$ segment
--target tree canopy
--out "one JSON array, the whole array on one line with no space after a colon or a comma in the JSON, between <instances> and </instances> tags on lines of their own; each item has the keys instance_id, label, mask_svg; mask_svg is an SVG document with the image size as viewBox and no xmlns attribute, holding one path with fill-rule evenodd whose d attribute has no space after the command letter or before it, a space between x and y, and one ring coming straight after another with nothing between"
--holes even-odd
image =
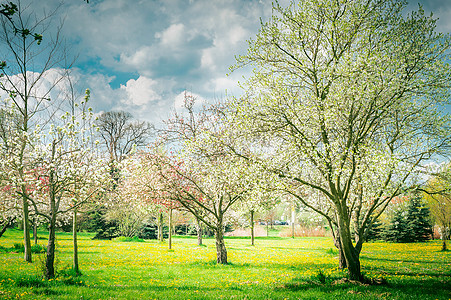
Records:
<instances>
[{"instance_id":1,"label":"tree canopy","mask_svg":"<svg viewBox=\"0 0 451 300\"><path fill-rule=\"evenodd\" d=\"M447 62L449 58L450 36L436 33L434 17L425 15L422 9L408 13L404 13L405 2L390 0L314 0L310 1L294 1L286 8L274 2L272 19L263 24L255 39L250 40L247 54L238 57L236 68L251 64L255 71L244 85L246 95L236 100L231 109L236 115L236 125L241 132L246 132L248 142L265 146L264 151L260 151L260 162L265 169L279 176L281 189L295 197L306 206L324 216L337 230L338 246L343 253L351 279L361 280L359 257L366 229L384 210L392 198L404 190L408 178L422 163L448 149L450 138L448 127L450 116L440 111L449 98L450 68ZM351 222L357 213L359 218L355 235L356 245L352 244Z\"/></svg>"}]
</instances>

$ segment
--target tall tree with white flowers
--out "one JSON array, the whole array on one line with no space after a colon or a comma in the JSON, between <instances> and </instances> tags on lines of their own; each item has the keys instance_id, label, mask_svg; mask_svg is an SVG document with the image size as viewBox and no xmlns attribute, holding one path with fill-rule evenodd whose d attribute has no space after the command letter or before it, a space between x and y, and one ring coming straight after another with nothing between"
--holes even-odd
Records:
<instances>
[{"instance_id":1,"label":"tall tree with white flowers","mask_svg":"<svg viewBox=\"0 0 451 300\"><path fill-rule=\"evenodd\" d=\"M175 113L166 123L166 127L162 132L161 139L166 151L159 151L157 146L145 157L154 167L157 184L148 186L154 189L154 194L159 194L161 198L177 202L181 208L190 212L198 219L214 231L216 241L217 263L222 264L227 264L227 251L224 240L224 228L233 209L238 207L240 202L257 186L258 182L255 177L254 166L250 165L247 160L233 154L232 151L245 151L245 147L235 144L235 139L227 130L227 120L220 107L215 105L202 107L196 106L195 97L186 94L183 110Z\"/></svg>"},{"instance_id":2,"label":"tall tree with white flowers","mask_svg":"<svg viewBox=\"0 0 451 300\"><path fill-rule=\"evenodd\" d=\"M16 189L14 193L20 197L22 202L21 206L24 231L24 259L28 262L32 262L29 219L30 210L29 193L27 189L28 172L32 167L32 158L28 156L32 151L34 141L32 141L33 132L38 129L37 125L44 126L54 114L54 110L50 108L55 99L51 99L52 90L63 80L67 77L67 71L71 65L67 58L60 34L62 25L54 24L55 10L42 14L31 11L29 7L18 1L3 3L0 9L0 55L2 59L0 63L0 91L3 104L9 101L8 109L17 117L16 130L11 136L8 145L7 154L0 167L8 175L4 177L4 184ZM50 34L50 28L55 29L54 34Z\"/></svg>"},{"instance_id":3,"label":"tall tree with white flowers","mask_svg":"<svg viewBox=\"0 0 451 300\"><path fill-rule=\"evenodd\" d=\"M237 100L231 107L236 114L236 125L242 132L246 132L250 143L264 142L271 151L261 152L260 164L268 171L278 175L281 188L296 198L305 206L322 215L336 226L339 245L351 280L363 280L359 256L368 226L381 214L393 197L402 191L410 175L424 163L448 149L450 139L449 117L441 108L448 102L451 77L451 70L449 64L450 36L435 32L435 20L421 9L405 13L406 2L396 0L312 0L308 1L292 1L288 7L283 7L276 1L273 6L273 16L261 28L255 39L250 40L247 54L238 57L236 67L251 65L255 71L244 85L246 95ZM353 235L351 225L357 211L359 215L356 229Z\"/></svg>"}]
</instances>

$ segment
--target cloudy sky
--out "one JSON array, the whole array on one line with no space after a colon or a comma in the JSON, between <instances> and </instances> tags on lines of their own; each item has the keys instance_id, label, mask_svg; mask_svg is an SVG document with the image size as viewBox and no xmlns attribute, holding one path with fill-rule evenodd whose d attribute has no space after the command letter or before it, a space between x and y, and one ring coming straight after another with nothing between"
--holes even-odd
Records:
<instances>
[{"instance_id":1,"label":"cloudy sky","mask_svg":"<svg viewBox=\"0 0 451 300\"><path fill-rule=\"evenodd\" d=\"M136 118L150 121L157 124L168 116L171 108L180 104L185 90L207 100L222 98L227 94L237 95L241 93L237 83L250 71L243 69L226 76L235 60L233 56L245 53L248 39L255 36L260 26L260 18L267 19L271 12L271 0L90 0L88 5L82 0L66 0L65 4L58 10L59 18L64 18L63 35L70 45L70 55L78 57L73 69L73 74L80 89L90 88L92 93L91 104L96 112L114 110L125 110L131 112ZM414 7L420 2L428 12L433 11L435 16L439 17L438 31L451 32L451 0L409 0L409 6ZM35 11L50 10L58 5L58 0L37 1L31 1L30 9Z\"/></svg>"}]
</instances>

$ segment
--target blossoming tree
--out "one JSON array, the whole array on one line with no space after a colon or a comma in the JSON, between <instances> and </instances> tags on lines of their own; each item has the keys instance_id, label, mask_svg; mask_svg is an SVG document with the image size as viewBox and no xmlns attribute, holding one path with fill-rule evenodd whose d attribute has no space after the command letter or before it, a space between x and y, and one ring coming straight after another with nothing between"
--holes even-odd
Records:
<instances>
[{"instance_id":1,"label":"blossoming tree","mask_svg":"<svg viewBox=\"0 0 451 300\"><path fill-rule=\"evenodd\" d=\"M147 159L152 163L157 171L159 184L154 186L155 192L160 194L164 198L178 203L182 207L190 212L197 218L214 231L216 240L217 262L223 264L227 264L227 252L224 241L224 228L229 213L256 185L254 175L247 161L231 153L231 149L238 151L238 146L231 147L235 140L225 129L225 117L213 106L200 108L196 112L195 97L185 94L184 111L175 113L167 122L161 138L167 150L161 151L154 147L154 152L148 155Z\"/></svg>"},{"instance_id":2,"label":"blossoming tree","mask_svg":"<svg viewBox=\"0 0 451 300\"><path fill-rule=\"evenodd\" d=\"M441 153L451 139L446 129L450 118L440 110L449 99L450 67L448 63L451 40L449 36L435 32L435 20L421 9L405 14L403 2L391 0L314 0L310 1L293 1L285 8L274 2L272 19L263 24L255 39L250 41L248 52L238 58L237 67L252 65L255 71L245 84L246 94L231 105L237 116L236 126L248 134L249 143L266 142L271 150L261 155L260 163L269 171L278 175L282 188L312 210L320 214L336 225L339 244L351 279L362 280L359 255L367 228L404 186L410 175L426 161ZM357 242L353 245L352 219L358 213Z\"/></svg>"}]
</instances>

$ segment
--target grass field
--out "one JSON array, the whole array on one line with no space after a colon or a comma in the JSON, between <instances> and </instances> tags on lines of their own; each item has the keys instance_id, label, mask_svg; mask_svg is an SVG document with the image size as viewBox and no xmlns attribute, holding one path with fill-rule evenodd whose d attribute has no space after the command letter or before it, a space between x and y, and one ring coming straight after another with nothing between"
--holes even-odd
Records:
<instances>
[{"instance_id":1,"label":"grass field","mask_svg":"<svg viewBox=\"0 0 451 300\"><path fill-rule=\"evenodd\" d=\"M440 241L415 244L365 243L361 256L362 268L366 276L373 278L386 278L389 283L381 285L363 285L344 281L345 273L337 268L337 253L330 238L283 238L273 237L256 239L256 246L251 246L248 238L227 238L226 242L230 265L216 265L214 239L204 239L205 246L197 247L195 238L175 237L173 243L173 250L168 250L166 244L155 241L135 242L104 241L92 240L92 234L81 233L79 242L81 277L70 276L72 249L71 234L59 233L57 239L57 251L59 277L52 281L44 281L40 278L43 254L34 254L34 262L30 264L23 262L23 253L0 251L0 299L447 299L451 299L451 252L440 252ZM15 243L22 243L21 232L9 229L0 240L0 246L11 249ZM45 239L40 239L38 243L45 244ZM46 233L42 232L38 235L44 238Z\"/></svg>"}]
</instances>

